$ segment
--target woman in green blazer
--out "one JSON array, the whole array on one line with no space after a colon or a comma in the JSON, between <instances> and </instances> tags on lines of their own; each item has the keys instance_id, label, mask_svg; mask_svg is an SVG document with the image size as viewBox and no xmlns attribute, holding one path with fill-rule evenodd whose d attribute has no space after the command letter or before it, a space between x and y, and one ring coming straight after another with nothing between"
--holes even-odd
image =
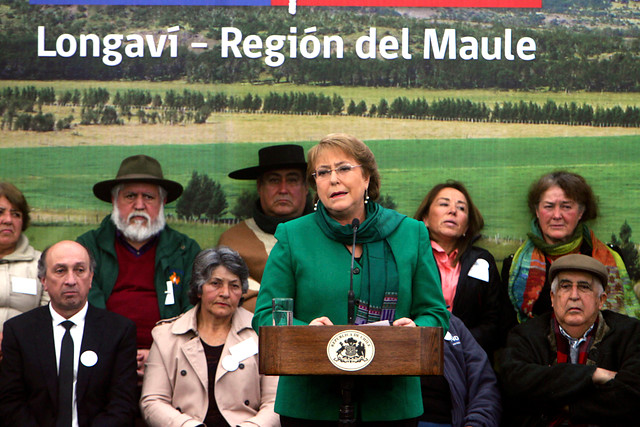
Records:
<instances>
[{"instance_id":1,"label":"woman in green blazer","mask_svg":"<svg viewBox=\"0 0 640 427\"><path fill-rule=\"evenodd\" d=\"M364 143L347 134L330 134L309 151L307 176L319 199L315 213L279 225L275 235L278 241L271 253L266 266L253 320L254 329L271 324L271 300L276 297L294 297L294 325L320 325L347 324L347 295L349 288L353 232L352 221L358 217L360 224L357 235L353 284L356 299L355 324L363 324L387 319L394 326L438 326L447 329L449 316L442 294L438 270L433 257L427 229L424 224L374 203L379 195L380 178L373 153ZM423 413L419 377L358 377L354 386L357 421L388 426L416 425L415 418ZM274 410L280 414L283 427L309 425L334 425L338 418L341 401L339 377L290 376L280 378Z\"/></svg>"}]
</instances>

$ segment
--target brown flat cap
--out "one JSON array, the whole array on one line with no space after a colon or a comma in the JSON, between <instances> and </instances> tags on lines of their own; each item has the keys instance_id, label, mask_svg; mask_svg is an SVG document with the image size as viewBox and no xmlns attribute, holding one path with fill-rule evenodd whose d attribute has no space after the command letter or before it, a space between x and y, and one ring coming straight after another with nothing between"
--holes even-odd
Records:
<instances>
[{"instance_id":1,"label":"brown flat cap","mask_svg":"<svg viewBox=\"0 0 640 427\"><path fill-rule=\"evenodd\" d=\"M601 262L594 258L583 254L570 254L557 259L551 266L549 272L549 280L552 281L559 272L568 270L588 272L599 278L604 288L606 289L609 274L606 267Z\"/></svg>"}]
</instances>

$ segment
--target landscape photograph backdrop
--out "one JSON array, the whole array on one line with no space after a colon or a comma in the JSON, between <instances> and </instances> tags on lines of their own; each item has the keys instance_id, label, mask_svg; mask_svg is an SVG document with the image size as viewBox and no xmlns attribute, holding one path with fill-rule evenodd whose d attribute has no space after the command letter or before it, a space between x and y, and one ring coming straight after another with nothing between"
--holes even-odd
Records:
<instances>
[{"instance_id":1,"label":"landscape photograph backdrop","mask_svg":"<svg viewBox=\"0 0 640 427\"><path fill-rule=\"evenodd\" d=\"M221 232L248 214L255 195L255 182L229 180L228 172L257 164L259 148L280 143L296 143L308 149L330 132L347 132L366 142L376 156L382 179L381 202L411 217L430 187L449 178L464 182L486 220L481 245L490 248L499 261L513 251L526 236L531 218L525 202L529 185L543 174L561 168L583 175L592 186L600 201L600 217L591 225L603 241L611 241L623 226L640 234L640 1L548 0L537 9L471 8L299 7L293 15L284 7L45 5L19 0L0 0L0 180L12 182L22 190L32 208L33 225L25 233L39 250L60 239L72 239L98 224L111 208L92 195L95 182L113 178L123 157L147 153L161 161L165 176L186 186L204 183L211 196L206 207L187 200L166 206L169 223L207 247L215 245Z\"/></svg>"}]
</instances>

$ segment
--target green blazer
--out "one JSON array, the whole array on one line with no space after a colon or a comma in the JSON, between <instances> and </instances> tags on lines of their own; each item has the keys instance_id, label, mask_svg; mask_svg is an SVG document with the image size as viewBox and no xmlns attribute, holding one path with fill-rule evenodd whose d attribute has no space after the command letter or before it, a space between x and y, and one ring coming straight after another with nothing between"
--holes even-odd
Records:
<instances>
[{"instance_id":1,"label":"green blazer","mask_svg":"<svg viewBox=\"0 0 640 427\"><path fill-rule=\"evenodd\" d=\"M252 325L257 331L261 325L271 325L271 300L275 297L294 297L294 325L305 325L317 317L326 316L336 325L347 324L347 297L352 256L344 245L327 237L316 224L315 213L279 225L275 234L278 241L269 256L263 277ZM399 279L398 301L395 318L410 317L419 326L438 326L447 330L449 315L443 297L438 270L433 257L428 232L423 223L406 217L388 239L397 264ZM384 421L419 417L423 412L419 377L357 377L355 385L358 418L364 421ZM291 417L319 420L337 420L341 402L339 377L286 376L280 378L275 407L277 413ZM360 292L362 274L355 274L353 281L356 300ZM358 269L366 267L356 262ZM266 349L262 351L277 351L277 349Z\"/></svg>"},{"instance_id":2,"label":"green blazer","mask_svg":"<svg viewBox=\"0 0 640 427\"><path fill-rule=\"evenodd\" d=\"M188 293L193 261L200 250L198 243L187 236L174 230L167 225L161 232L156 250L154 282L158 298L158 302L161 319L171 318L179 315L192 307L189 302ZM96 261L97 265L88 298L89 302L99 308L106 308L106 302L113 290L118 274L118 262L115 247L115 227L109 215L103 219L99 228L87 232L79 237L77 241L89 249ZM171 305L165 305L165 292L167 288L166 284L172 277L175 303Z\"/></svg>"}]
</instances>

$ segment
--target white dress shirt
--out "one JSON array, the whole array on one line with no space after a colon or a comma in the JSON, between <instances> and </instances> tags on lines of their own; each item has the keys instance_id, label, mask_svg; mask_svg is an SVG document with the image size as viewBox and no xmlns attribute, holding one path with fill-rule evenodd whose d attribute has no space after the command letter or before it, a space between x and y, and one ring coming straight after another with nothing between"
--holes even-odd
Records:
<instances>
[{"instance_id":1,"label":"white dress shirt","mask_svg":"<svg viewBox=\"0 0 640 427\"><path fill-rule=\"evenodd\" d=\"M52 318L54 340L56 359L56 365L59 372L60 356L62 340L66 330L60 323L69 320L75 324L70 328L70 332L74 345L73 370L74 376L72 401L73 399L72 420L72 427L79 427L78 420L76 390L78 366L86 316L88 308L88 303L85 303L84 307L76 314L68 319L65 318L56 312L54 308L49 303L49 308Z\"/></svg>"}]
</instances>

